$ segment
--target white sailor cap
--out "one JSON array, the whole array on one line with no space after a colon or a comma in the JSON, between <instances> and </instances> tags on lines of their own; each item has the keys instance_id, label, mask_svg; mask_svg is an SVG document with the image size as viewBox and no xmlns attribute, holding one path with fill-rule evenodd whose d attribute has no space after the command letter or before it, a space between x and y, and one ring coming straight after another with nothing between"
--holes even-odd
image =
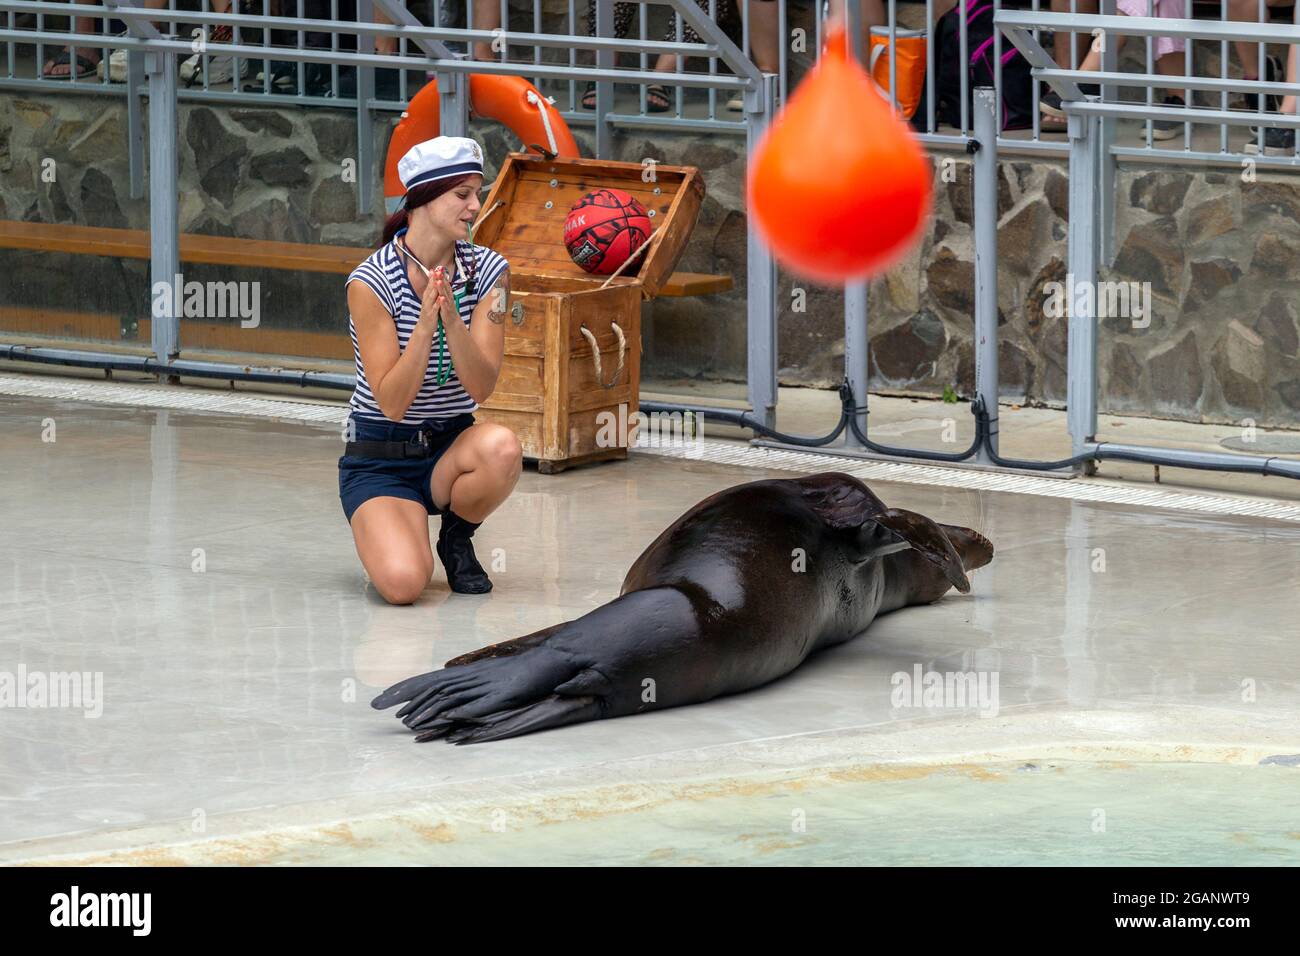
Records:
<instances>
[{"instance_id":1,"label":"white sailor cap","mask_svg":"<svg viewBox=\"0 0 1300 956\"><path fill-rule=\"evenodd\" d=\"M398 175L406 191L427 183L450 177L483 173L483 162L482 149L474 139L462 137L439 136L412 146L398 162Z\"/></svg>"}]
</instances>

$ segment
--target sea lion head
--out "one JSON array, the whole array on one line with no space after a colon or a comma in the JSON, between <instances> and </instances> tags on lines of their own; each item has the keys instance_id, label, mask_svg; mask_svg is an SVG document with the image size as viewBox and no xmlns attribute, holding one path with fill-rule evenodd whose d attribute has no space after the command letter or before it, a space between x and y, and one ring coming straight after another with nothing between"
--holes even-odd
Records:
<instances>
[{"instance_id":1,"label":"sea lion head","mask_svg":"<svg viewBox=\"0 0 1300 956\"><path fill-rule=\"evenodd\" d=\"M892 589L906 603L922 603L935 600L951 587L965 594L971 590L967 573L990 563L994 547L984 536L969 528L940 524L923 515L903 509L886 507L857 477L832 471L799 480L805 502L827 527L847 537L850 559L861 564L884 558L894 580Z\"/></svg>"},{"instance_id":2,"label":"sea lion head","mask_svg":"<svg viewBox=\"0 0 1300 956\"><path fill-rule=\"evenodd\" d=\"M964 594L971 590L968 573L989 564L994 554L993 545L984 536L970 528L935 523L916 514L923 524L915 530L910 549L890 555L886 560L889 571L891 599L887 603L892 607L931 603L953 588Z\"/></svg>"}]
</instances>

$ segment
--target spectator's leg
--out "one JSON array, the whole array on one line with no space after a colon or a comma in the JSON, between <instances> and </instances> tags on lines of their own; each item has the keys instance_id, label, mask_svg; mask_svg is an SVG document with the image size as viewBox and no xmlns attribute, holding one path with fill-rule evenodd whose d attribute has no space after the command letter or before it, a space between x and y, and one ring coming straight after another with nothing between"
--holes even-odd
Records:
<instances>
[{"instance_id":1,"label":"spectator's leg","mask_svg":"<svg viewBox=\"0 0 1300 956\"><path fill-rule=\"evenodd\" d=\"M1290 157L1296 155L1296 130L1288 128L1261 126L1255 128L1254 138L1245 146L1245 153ZM1285 70L1285 81L1294 84L1300 72L1300 46L1289 45ZM1281 98L1278 112L1285 114L1295 114L1297 110L1297 96L1287 95ZM1300 3L1294 9L1295 22L1300 25Z\"/></svg>"},{"instance_id":2,"label":"spectator's leg","mask_svg":"<svg viewBox=\"0 0 1300 956\"><path fill-rule=\"evenodd\" d=\"M888 15L884 0L862 0L861 7L863 22L863 49L868 51L870 42L870 32L872 26L885 26L888 22ZM829 21L842 21L845 15L845 7L844 0L829 0Z\"/></svg>"},{"instance_id":3,"label":"spectator's leg","mask_svg":"<svg viewBox=\"0 0 1300 956\"><path fill-rule=\"evenodd\" d=\"M1185 50L1177 49L1159 57L1155 62L1156 71L1163 76L1183 78L1186 76L1185 61ZM1175 96L1187 101L1186 89L1169 87L1166 91L1167 96Z\"/></svg>"},{"instance_id":4,"label":"spectator's leg","mask_svg":"<svg viewBox=\"0 0 1300 956\"><path fill-rule=\"evenodd\" d=\"M500 4L499 0L473 0L473 26L475 30L486 30L490 31L501 27ZM500 60L500 55L491 49L491 42L480 42L473 44L473 59L480 60Z\"/></svg>"},{"instance_id":5,"label":"spectator's leg","mask_svg":"<svg viewBox=\"0 0 1300 956\"><path fill-rule=\"evenodd\" d=\"M68 79L74 72L73 47L64 47L65 57L49 57L40 68L40 75L57 79ZM93 17L73 17L73 33L84 34L94 33L100 22ZM77 47L77 54L96 65L100 60L99 47ZM65 62L54 62L57 58Z\"/></svg>"},{"instance_id":6,"label":"spectator's leg","mask_svg":"<svg viewBox=\"0 0 1300 956\"><path fill-rule=\"evenodd\" d=\"M1079 65L1079 70L1094 71L1100 71L1102 54L1096 46L1091 46L1083 60ZM1110 38L1117 54L1122 48L1126 39L1123 35L1116 35Z\"/></svg>"},{"instance_id":7,"label":"spectator's leg","mask_svg":"<svg viewBox=\"0 0 1300 956\"><path fill-rule=\"evenodd\" d=\"M632 3L614 3L614 36L619 39L627 37L637 16L640 5ZM585 86L580 103L582 108L592 110L596 109L596 90L594 82L589 81ZM596 36L596 14L594 1L589 0L586 13L586 32L588 36ZM583 52L578 54L578 62L589 66L593 58L589 52Z\"/></svg>"},{"instance_id":8,"label":"spectator's leg","mask_svg":"<svg viewBox=\"0 0 1300 956\"><path fill-rule=\"evenodd\" d=\"M665 86L656 84L646 87L646 109L651 112L664 112L672 108L668 90ZM662 72L673 73L677 72L677 58L670 54L662 54L656 60L653 67L654 72ZM689 23L683 17L682 25L681 43L700 43L701 40ZM676 18L670 16L664 38L665 42L677 42ZM707 12L708 8L708 0L696 0L697 5ZM683 60L683 69L687 64ZM720 5L717 12L721 12Z\"/></svg>"},{"instance_id":9,"label":"spectator's leg","mask_svg":"<svg viewBox=\"0 0 1300 956\"><path fill-rule=\"evenodd\" d=\"M1065 69L1071 68L1071 39L1075 40L1075 63L1079 57L1085 56L1093 39L1086 34L1077 33L1073 34L1062 31L1054 35L1054 57L1057 65ZM1075 0L1074 12L1080 14L1096 14L1099 9L1098 0ZM1071 0L1051 0L1050 8L1053 13L1071 13Z\"/></svg>"},{"instance_id":10,"label":"spectator's leg","mask_svg":"<svg viewBox=\"0 0 1300 956\"><path fill-rule=\"evenodd\" d=\"M766 73L777 73L779 69L779 50L778 46L779 12L778 3L773 0L747 0L746 14L750 22L750 57L759 70Z\"/></svg>"},{"instance_id":11,"label":"spectator's leg","mask_svg":"<svg viewBox=\"0 0 1300 956\"><path fill-rule=\"evenodd\" d=\"M1300 46L1291 45L1289 49L1288 61L1286 68L1286 83L1296 83L1300 70L1298 66L1298 54L1300 54ZM1287 95L1281 100L1280 113L1293 114L1297 112L1297 98L1293 95ZM1296 8L1297 20L1300 20L1300 3Z\"/></svg>"},{"instance_id":12,"label":"spectator's leg","mask_svg":"<svg viewBox=\"0 0 1300 956\"><path fill-rule=\"evenodd\" d=\"M209 83L220 83L233 79L234 66L232 56L209 56L206 65ZM197 53L182 59L180 70L181 79L191 86L201 79L205 60ZM207 39L214 44L231 44L234 39L233 27L226 25L216 25L208 30ZM218 13L228 13L232 8L231 0L210 0L211 9ZM125 79L125 60L119 65L115 60L126 51L114 55L113 71L123 73L121 79ZM240 65L241 78L249 71L249 60L241 60ZM167 0L149 0L149 6L165 6ZM310 18L319 16L319 11L313 11L309 4L305 15ZM197 27L194 32L195 39L202 34ZM307 34L309 41L313 34Z\"/></svg>"},{"instance_id":13,"label":"spectator's leg","mask_svg":"<svg viewBox=\"0 0 1300 956\"><path fill-rule=\"evenodd\" d=\"M1237 40L1233 45L1242 64L1244 80L1256 80L1260 77L1258 72L1260 44ZM1229 20L1237 22L1259 22L1258 0L1223 0L1227 7L1227 15Z\"/></svg>"},{"instance_id":14,"label":"spectator's leg","mask_svg":"<svg viewBox=\"0 0 1300 956\"><path fill-rule=\"evenodd\" d=\"M1155 70L1160 75L1181 78L1185 76L1185 40L1159 35L1154 41ZM1155 121L1152 126L1153 139L1168 140L1185 133L1187 127L1185 123L1166 118ZM1163 0L1156 8L1156 16L1180 19L1184 11L1179 0ZM1187 93L1183 88L1168 87L1162 105L1187 106ZM1133 15L1132 10L1124 10L1126 14Z\"/></svg>"},{"instance_id":15,"label":"spectator's leg","mask_svg":"<svg viewBox=\"0 0 1300 956\"><path fill-rule=\"evenodd\" d=\"M376 36L374 40L375 53L379 55L396 55L398 47L397 38L384 36ZM374 9L373 22L380 24L390 24L391 22L377 6Z\"/></svg>"}]
</instances>

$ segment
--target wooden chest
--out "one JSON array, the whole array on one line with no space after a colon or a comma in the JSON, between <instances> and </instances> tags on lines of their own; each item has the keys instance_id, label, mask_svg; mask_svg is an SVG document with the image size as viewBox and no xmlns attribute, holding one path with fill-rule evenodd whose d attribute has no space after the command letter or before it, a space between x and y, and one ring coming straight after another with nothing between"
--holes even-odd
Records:
<instances>
[{"instance_id":1,"label":"wooden chest","mask_svg":"<svg viewBox=\"0 0 1300 956\"><path fill-rule=\"evenodd\" d=\"M671 273L696 223L705 191L696 167L653 166L584 159L547 159L529 154L510 154L484 203L473 241L501 253L510 263L512 307L506 320L504 361L496 389L475 415L511 428L522 442L525 457L536 460L540 473L551 474L581 462L626 458L628 446L635 443L632 415L638 410L641 349L641 302L654 296ZM626 272L605 285L607 277L588 274L572 261L563 243L564 224L571 207L584 195L602 186L620 189L636 197L651 214L650 246Z\"/></svg>"}]
</instances>

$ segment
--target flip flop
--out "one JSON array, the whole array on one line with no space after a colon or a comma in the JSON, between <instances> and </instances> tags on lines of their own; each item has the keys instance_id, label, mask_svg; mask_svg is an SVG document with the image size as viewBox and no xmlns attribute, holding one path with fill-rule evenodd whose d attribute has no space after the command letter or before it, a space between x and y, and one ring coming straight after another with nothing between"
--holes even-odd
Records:
<instances>
[{"instance_id":1,"label":"flip flop","mask_svg":"<svg viewBox=\"0 0 1300 956\"><path fill-rule=\"evenodd\" d=\"M59 65L66 65L71 67L71 56L69 50L63 50L46 64L42 72L43 78L55 80L69 79L73 72L70 68L68 73L55 74L51 72L52 68ZM81 54L76 55L76 78L80 79L96 73L98 63Z\"/></svg>"},{"instance_id":2,"label":"flip flop","mask_svg":"<svg viewBox=\"0 0 1300 956\"><path fill-rule=\"evenodd\" d=\"M666 86L656 84L646 87L646 108L648 112L659 113L669 111L672 107ZM654 101L655 96L659 98L660 104Z\"/></svg>"}]
</instances>

